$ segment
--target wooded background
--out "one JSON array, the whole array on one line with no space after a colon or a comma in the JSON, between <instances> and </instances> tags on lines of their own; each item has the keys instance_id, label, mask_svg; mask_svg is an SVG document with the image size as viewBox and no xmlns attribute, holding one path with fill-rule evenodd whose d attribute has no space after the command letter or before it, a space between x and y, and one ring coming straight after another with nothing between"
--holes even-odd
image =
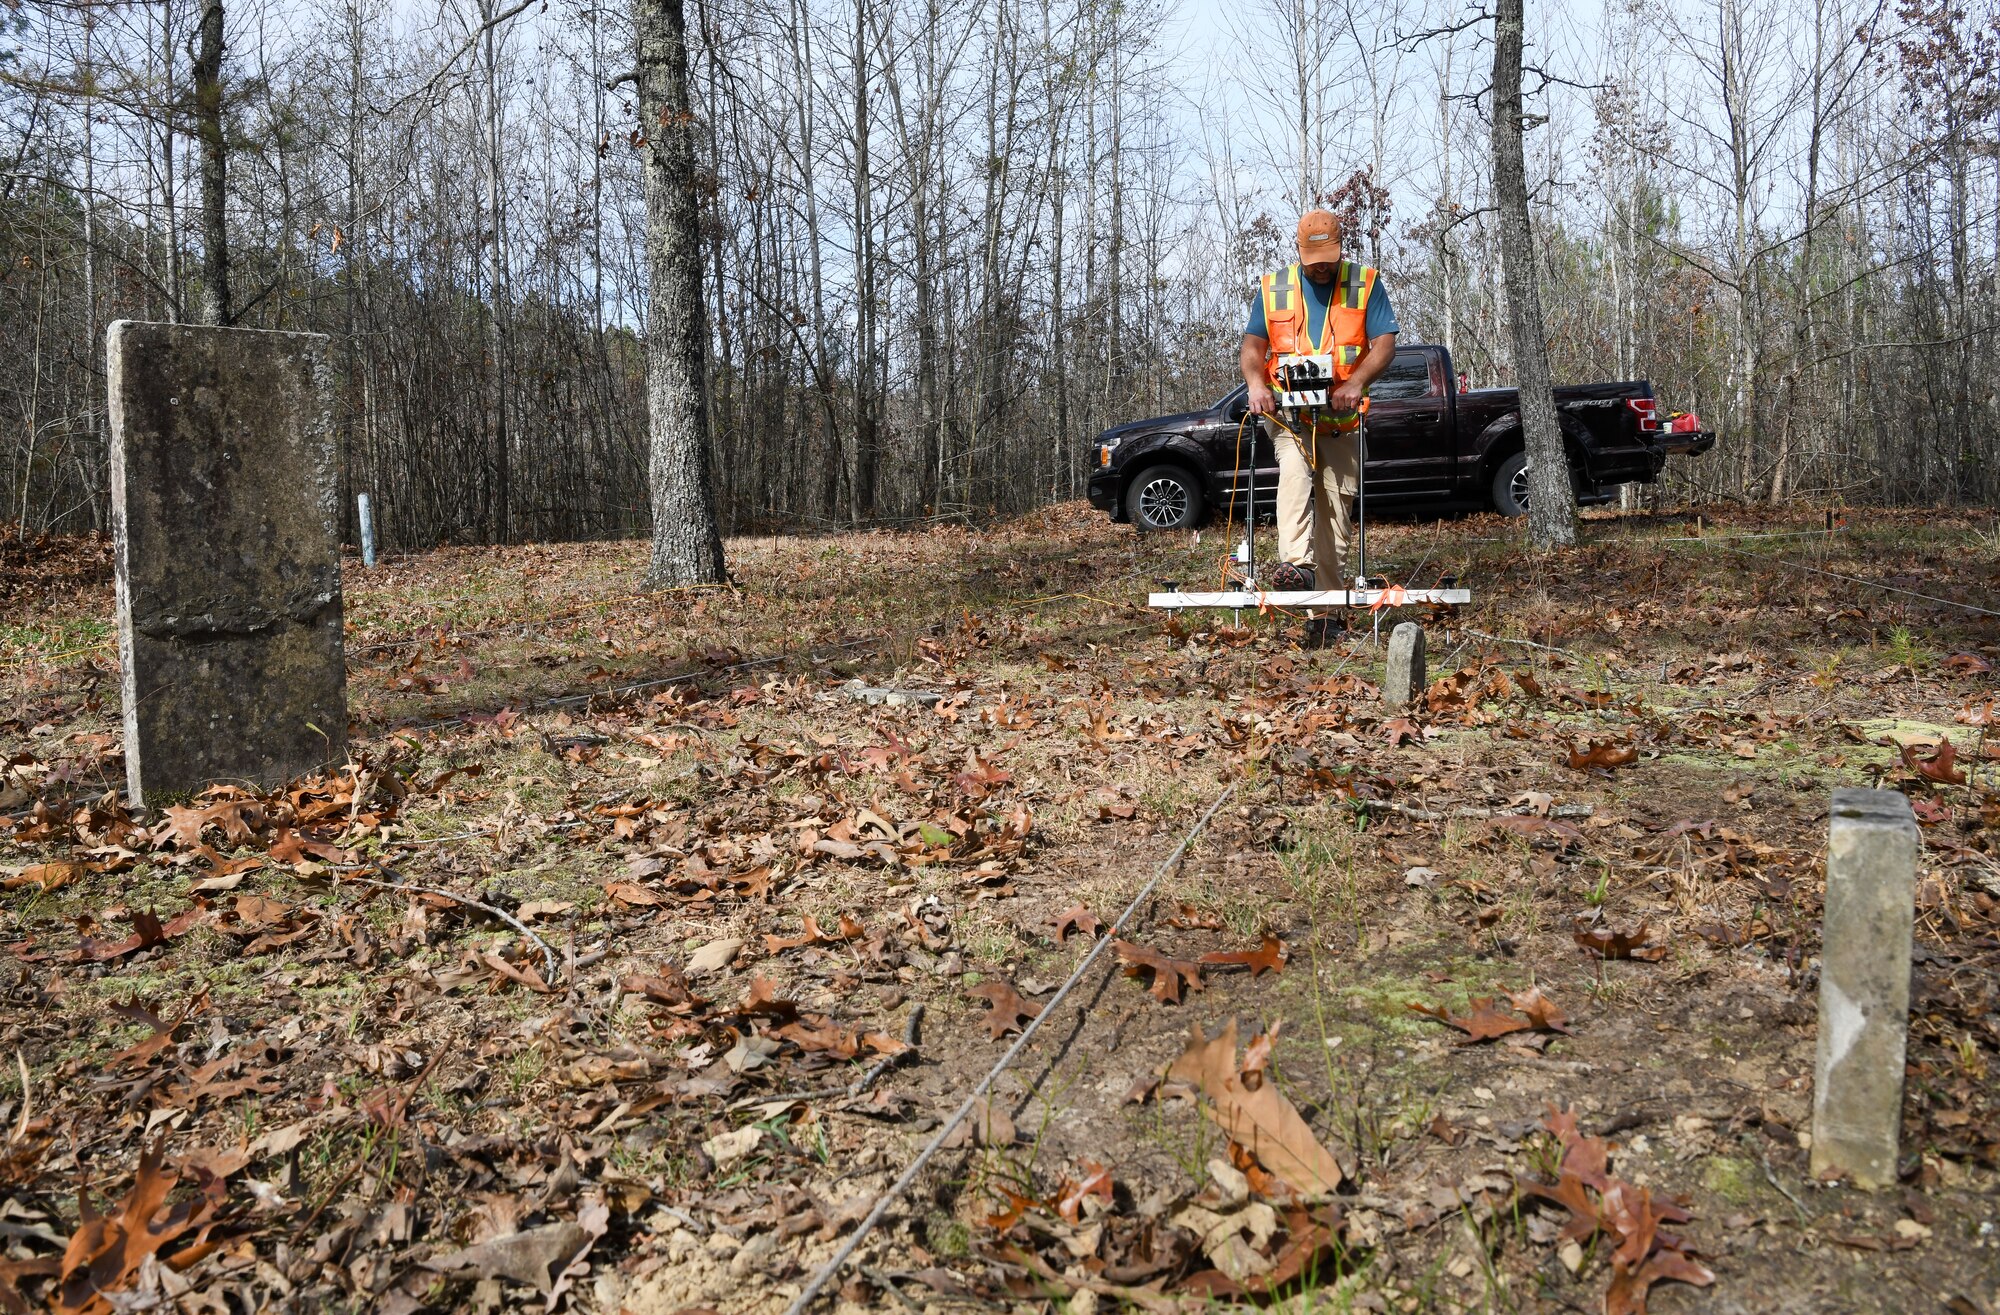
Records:
<instances>
[{"instance_id":1,"label":"wooded background","mask_svg":"<svg viewBox=\"0 0 2000 1315\"><path fill-rule=\"evenodd\" d=\"M1491 22L1452 3L1271 0L1226 19L1189 0L703 0L688 7L700 119L717 493L725 530L975 518L1081 494L1089 441L1102 426L1209 402L1229 387L1252 277L1284 256L1299 209L1324 202L1349 217L1349 249L1384 270L1408 340L1444 342L1477 386L1510 381L1486 124ZM1584 0L1528 8L1529 169L1549 348L1557 382L1649 376L1665 406L1697 410L1724 438L1713 453L1669 466L1676 493L1703 498L1994 502L2000 413L2000 6L1843 0ZM388 547L620 535L645 528L644 260L629 15L585 4L454 0L244 3L231 4L221 87L230 165L226 205L239 324L331 334L345 495L369 490ZM200 255L192 54L199 1L7 0L0 17L0 517L31 532L107 526L103 330L115 318L192 319Z\"/></svg>"}]
</instances>

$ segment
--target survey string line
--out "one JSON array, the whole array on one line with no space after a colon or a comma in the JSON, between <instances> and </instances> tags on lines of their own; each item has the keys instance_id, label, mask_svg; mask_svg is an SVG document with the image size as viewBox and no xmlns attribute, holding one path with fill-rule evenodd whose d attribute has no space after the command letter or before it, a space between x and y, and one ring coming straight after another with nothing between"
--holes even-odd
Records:
<instances>
[{"instance_id":1,"label":"survey string line","mask_svg":"<svg viewBox=\"0 0 2000 1315\"><path fill-rule=\"evenodd\" d=\"M817 1273L787 1309L786 1315L802 1315L881 1221L892 1204L903 1195L950 1135L969 1117L975 1105L1107 949L1168 872L1172 870L1223 805L1237 792L1233 782L1218 796L1130 902L1108 931L1100 937L1052 998L1031 1018L1022 1033L972 1090L954 1114L878 1200L850 1238Z\"/></svg>"}]
</instances>

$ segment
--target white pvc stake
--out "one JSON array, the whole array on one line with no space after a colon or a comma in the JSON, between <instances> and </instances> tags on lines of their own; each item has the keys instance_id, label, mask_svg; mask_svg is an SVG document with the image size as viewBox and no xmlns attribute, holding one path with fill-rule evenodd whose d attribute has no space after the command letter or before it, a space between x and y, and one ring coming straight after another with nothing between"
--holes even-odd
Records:
<instances>
[{"instance_id":1,"label":"white pvc stake","mask_svg":"<svg viewBox=\"0 0 2000 1315\"><path fill-rule=\"evenodd\" d=\"M376 563L370 494L360 492L357 496L359 526L363 567L372 569Z\"/></svg>"}]
</instances>

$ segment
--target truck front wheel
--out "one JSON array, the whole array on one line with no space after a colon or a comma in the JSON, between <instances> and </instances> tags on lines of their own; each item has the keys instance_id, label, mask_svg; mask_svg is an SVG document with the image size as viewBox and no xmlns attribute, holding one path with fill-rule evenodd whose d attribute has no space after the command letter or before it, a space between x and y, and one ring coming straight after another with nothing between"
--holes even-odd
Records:
<instances>
[{"instance_id":1,"label":"truck front wheel","mask_svg":"<svg viewBox=\"0 0 2000 1315\"><path fill-rule=\"evenodd\" d=\"M1160 465L1143 470L1133 479L1126 492L1126 509L1130 521L1141 532L1192 528L1199 524L1205 509L1205 500L1198 479L1182 467Z\"/></svg>"},{"instance_id":2,"label":"truck front wheel","mask_svg":"<svg viewBox=\"0 0 2000 1315\"><path fill-rule=\"evenodd\" d=\"M1528 472L1529 462L1526 452L1514 452L1503 459L1495 469L1491 485L1490 494L1494 509L1504 516L1517 517L1525 515L1528 509Z\"/></svg>"}]
</instances>

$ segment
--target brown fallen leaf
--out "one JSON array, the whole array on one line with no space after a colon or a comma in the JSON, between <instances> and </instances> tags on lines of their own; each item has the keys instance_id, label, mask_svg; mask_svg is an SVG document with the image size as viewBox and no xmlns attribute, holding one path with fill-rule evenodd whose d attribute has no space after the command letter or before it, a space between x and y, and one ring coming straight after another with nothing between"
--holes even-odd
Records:
<instances>
[{"instance_id":1,"label":"brown fallen leaf","mask_svg":"<svg viewBox=\"0 0 2000 1315\"><path fill-rule=\"evenodd\" d=\"M1219 913L1202 911L1193 903L1181 902L1177 913L1169 916L1164 920L1166 925L1179 929L1224 930L1225 924Z\"/></svg>"},{"instance_id":2,"label":"brown fallen leaf","mask_svg":"<svg viewBox=\"0 0 2000 1315\"><path fill-rule=\"evenodd\" d=\"M1614 1276L1605 1296L1604 1315L1646 1315L1646 1293L1654 1283L1675 1281L1697 1286L1708 1286L1714 1282L1715 1274L1680 1251L1662 1249L1631 1271L1614 1267Z\"/></svg>"},{"instance_id":3,"label":"brown fallen leaf","mask_svg":"<svg viewBox=\"0 0 2000 1315\"><path fill-rule=\"evenodd\" d=\"M998 1039L1011 1031L1020 1031L1025 1023L1039 1015L1042 1009L1041 1005L1023 999L1013 985L994 978L966 991L969 996L985 1000L990 1007L984 1018L992 1039Z\"/></svg>"},{"instance_id":4,"label":"brown fallen leaf","mask_svg":"<svg viewBox=\"0 0 2000 1315\"><path fill-rule=\"evenodd\" d=\"M1911 744L1903 743L1898 746L1902 763L1925 778L1941 784L1967 784L1967 775L1955 767L1956 750L1954 742L1949 737L1941 739L1933 756L1927 759L1917 757Z\"/></svg>"},{"instance_id":5,"label":"brown fallen leaf","mask_svg":"<svg viewBox=\"0 0 2000 1315\"><path fill-rule=\"evenodd\" d=\"M1102 924L1081 902L1059 912L1051 921L1058 944L1063 943L1072 931L1095 938L1102 930Z\"/></svg>"},{"instance_id":6,"label":"brown fallen leaf","mask_svg":"<svg viewBox=\"0 0 2000 1315\"><path fill-rule=\"evenodd\" d=\"M1605 1315L1645 1315L1648 1288L1660 1281L1677 1281L1704 1287L1713 1282L1715 1275L1686 1255L1679 1240L1658 1231L1662 1223L1687 1221L1687 1213L1671 1203L1656 1202L1649 1190L1615 1179L1601 1191L1600 1221L1605 1231L1618 1242L1612 1256L1613 1277L1605 1297Z\"/></svg>"},{"instance_id":7,"label":"brown fallen leaf","mask_svg":"<svg viewBox=\"0 0 2000 1315\"><path fill-rule=\"evenodd\" d=\"M1600 743L1594 742L1581 752L1573 750L1561 761L1573 770L1587 771L1593 769L1609 771L1615 768L1632 765L1638 761L1638 750L1634 744L1628 742L1606 741Z\"/></svg>"},{"instance_id":8,"label":"brown fallen leaf","mask_svg":"<svg viewBox=\"0 0 2000 1315\"><path fill-rule=\"evenodd\" d=\"M1065 1175L1059 1186L1056 1198L1057 1214L1072 1226L1081 1223L1083 1202L1094 1197L1107 1209L1114 1203L1114 1185L1111 1173L1104 1165L1093 1160L1085 1160L1080 1163L1076 1178Z\"/></svg>"},{"instance_id":9,"label":"brown fallen leaf","mask_svg":"<svg viewBox=\"0 0 2000 1315\"><path fill-rule=\"evenodd\" d=\"M306 868L314 858L330 864L351 865L358 862L359 857L355 851L340 848L290 830L283 830L272 842L268 851L271 858L298 868Z\"/></svg>"},{"instance_id":10,"label":"brown fallen leaf","mask_svg":"<svg viewBox=\"0 0 2000 1315\"><path fill-rule=\"evenodd\" d=\"M599 1225L594 1232L582 1219L576 1222L562 1221L495 1238L464 1249L448 1252L422 1262L424 1268L439 1272L471 1271L482 1278L504 1277L534 1289L552 1301L572 1265L581 1259L606 1229Z\"/></svg>"},{"instance_id":11,"label":"brown fallen leaf","mask_svg":"<svg viewBox=\"0 0 2000 1315\"><path fill-rule=\"evenodd\" d=\"M1388 744L1393 748L1407 742L1422 743L1422 731L1410 718L1400 717L1385 722L1383 727Z\"/></svg>"},{"instance_id":12,"label":"brown fallen leaf","mask_svg":"<svg viewBox=\"0 0 2000 1315\"><path fill-rule=\"evenodd\" d=\"M664 964L656 974L632 973L623 977L619 988L624 994L642 997L651 1002L665 1007L677 1014L689 1015L703 1012L710 1001L694 994L685 972L670 964Z\"/></svg>"},{"instance_id":13,"label":"brown fallen leaf","mask_svg":"<svg viewBox=\"0 0 2000 1315\"><path fill-rule=\"evenodd\" d=\"M58 1272L58 1285L50 1307L61 1315L101 1315L114 1309L109 1294L120 1293L150 1256L170 1265L177 1256L159 1256L165 1246L190 1230L209 1221L217 1202L204 1194L166 1208L167 1199L179 1178L162 1170L163 1151L157 1144L142 1153L130 1192L113 1214L99 1215L85 1202L76 1232L69 1238ZM181 1253L203 1246L199 1238Z\"/></svg>"},{"instance_id":14,"label":"brown fallen leaf","mask_svg":"<svg viewBox=\"0 0 2000 1315\"><path fill-rule=\"evenodd\" d=\"M605 884L604 891L614 902L627 907L665 906L670 901L659 893L633 882L614 880Z\"/></svg>"},{"instance_id":15,"label":"brown fallen leaf","mask_svg":"<svg viewBox=\"0 0 2000 1315\"><path fill-rule=\"evenodd\" d=\"M83 864L67 861L57 861L27 866L17 875L0 879L0 889L16 889L30 885L36 886L46 893L57 889L72 882L86 871Z\"/></svg>"},{"instance_id":16,"label":"brown fallen leaf","mask_svg":"<svg viewBox=\"0 0 2000 1315\"><path fill-rule=\"evenodd\" d=\"M1571 1036L1565 1012L1552 1000L1544 995L1538 987L1531 986L1521 993L1507 992L1509 1000L1515 1009L1526 1015L1537 1030L1556 1032Z\"/></svg>"},{"instance_id":17,"label":"brown fallen leaf","mask_svg":"<svg viewBox=\"0 0 2000 1315\"><path fill-rule=\"evenodd\" d=\"M1530 1030L1533 1026L1530 1021L1503 1013L1494 1008L1494 997L1473 998L1467 1003L1471 1013L1463 1017L1454 1017L1446 1007L1411 1003L1408 1009L1435 1018L1466 1033L1466 1038L1461 1044L1472 1044L1492 1040L1510 1033Z\"/></svg>"},{"instance_id":18,"label":"brown fallen leaf","mask_svg":"<svg viewBox=\"0 0 2000 1315\"><path fill-rule=\"evenodd\" d=\"M748 995L740 1010L745 1015L768 1017L781 1022L788 1022L797 1017L799 1010L797 1002L776 997L776 984L763 974L755 974L752 978Z\"/></svg>"},{"instance_id":19,"label":"brown fallen leaf","mask_svg":"<svg viewBox=\"0 0 2000 1315\"><path fill-rule=\"evenodd\" d=\"M1580 920L1573 926L1573 938L1579 946L1603 959L1625 959L1655 962L1663 960L1668 952L1665 946L1646 946L1649 933L1648 924L1642 923L1637 931L1632 933L1617 932L1607 926L1585 927Z\"/></svg>"},{"instance_id":20,"label":"brown fallen leaf","mask_svg":"<svg viewBox=\"0 0 2000 1315\"><path fill-rule=\"evenodd\" d=\"M1502 815L1487 820L1491 828L1516 834L1531 839L1544 835L1556 836L1562 843L1558 848L1569 843L1582 842L1583 833L1572 824L1558 819L1536 816Z\"/></svg>"},{"instance_id":21,"label":"brown fallen leaf","mask_svg":"<svg viewBox=\"0 0 2000 1315\"><path fill-rule=\"evenodd\" d=\"M1304 1120L1272 1081L1263 1081L1253 1090L1246 1087L1237 1063L1236 1025L1233 1019L1213 1038L1205 1037L1199 1024L1192 1026L1187 1050L1168 1067L1167 1078L1197 1086L1210 1101L1208 1115L1220 1128L1293 1189L1306 1194L1332 1193L1345 1178L1334 1156L1315 1137Z\"/></svg>"},{"instance_id":22,"label":"brown fallen leaf","mask_svg":"<svg viewBox=\"0 0 2000 1315\"><path fill-rule=\"evenodd\" d=\"M170 1044L177 1030L195 1015L209 1008L209 995L204 991L191 999L172 1022L167 1022L137 999L124 1003L111 1003L111 1012L143 1024L152 1029L152 1035L109 1057L104 1064L109 1069L128 1064L141 1069Z\"/></svg>"},{"instance_id":23,"label":"brown fallen leaf","mask_svg":"<svg viewBox=\"0 0 2000 1315\"><path fill-rule=\"evenodd\" d=\"M865 930L862 925L847 915L840 915L837 933L827 933L812 914L803 916L803 932L796 937L781 937L771 934L765 934L767 953L774 954L800 947L825 944L837 944L865 936Z\"/></svg>"},{"instance_id":24,"label":"brown fallen leaf","mask_svg":"<svg viewBox=\"0 0 2000 1315\"><path fill-rule=\"evenodd\" d=\"M512 963L496 951L477 955L477 960L500 978L517 983L540 994L552 994L554 989L544 978L534 962Z\"/></svg>"},{"instance_id":25,"label":"brown fallen leaf","mask_svg":"<svg viewBox=\"0 0 2000 1315\"><path fill-rule=\"evenodd\" d=\"M1199 967L1195 962L1175 959L1138 944L1122 940L1113 940L1113 950L1128 976L1136 978L1149 970L1154 976L1148 991L1163 1003L1180 1004L1183 988L1198 991L1204 989Z\"/></svg>"},{"instance_id":26,"label":"brown fallen leaf","mask_svg":"<svg viewBox=\"0 0 2000 1315\"><path fill-rule=\"evenodd\" d=\"M797 1021L775 1029L769 1034L776 1038L793 1042L805 1051L830 1054L838 1059L851 1060L859 1053L861 1045L858 1029L844 1030L832 1020L817 1016L806 1016Z\"/></svg>"},{"instance_id":27,"label":"brown fallen leaf","mask_svg":"<svg viewBox=\"0 0 2000 1315\"><path fill-rule=\"evenodd\" d=\"M1288 959L1282 941L1277 937L1266 933L1259 949L1252 951L1226 952L1212 952L1201 956L1198 962L1205 966L1243 966L1249 968L1253 978L1268 972L1280 972Z\"/></svg>"},{"instance_id":28,"label":"brown fallen leaf","mask_svg":"<svg viewBox=\"0 0 2000 1315\"><path fill-rule=\"evenodd\" d=\"M151 911L137 910L129 914L128 919L135 930L132 935L116 942L105 943L88 936L83 937L75 956L76 962L102 962L162 943L181 934L203 920L204 910L198 906L183 912L164 924Z\"/></svg>"},{"instance_id":29,"label":"brown fallen leaf","mask_svg":"<svg viewBox=\"0 0 2000 1315\"><path fill-rule=\"evenodd\" d=\"M996 1214L988 1214L985 1219L986 1226L998 1233L1005 1233L1019 1223L1030 1209L1042 1207L1045 1203L1035 1198L1022 1195L1005 1184L989 1182L989 1188L1007 1200L1006 1208Z\"/></svg>"}]
</instances>

